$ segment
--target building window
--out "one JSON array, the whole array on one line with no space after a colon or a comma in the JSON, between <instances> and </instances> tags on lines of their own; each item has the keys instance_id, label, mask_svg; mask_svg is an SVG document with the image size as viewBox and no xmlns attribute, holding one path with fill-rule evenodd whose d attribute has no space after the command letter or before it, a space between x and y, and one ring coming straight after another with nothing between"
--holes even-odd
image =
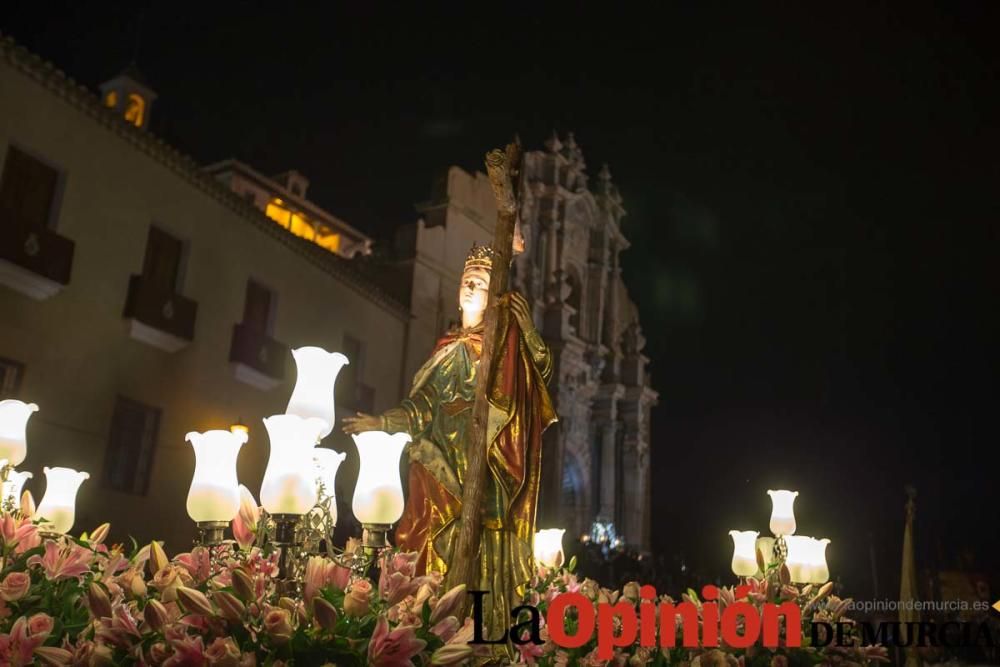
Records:
<instances>
[{"instance_id":1,"label":"building window","mask_svg":"<svg viewBox=\"0 0 1000 667\"><path fill-rule=\"evenodd\" d=\"M145 495L148 490L160 418L160 410L120 396L117 399L113 416L105 465L105 484L113 489L132 494Z\"/></svg>"},{"instance_id":2,"label":"building window","mask_svg":"<svg viewBox=\"0 0 1000 667\"><path fill-rule=\"evenodd\" d=\"M8 359L0 358L0 400L18 395L23 378L25 368L23 363L18 362Z\"/></svg>"},{"instance_id":3,"label":"building window","mask_svg":"<svg viewBox=\"0 0 1000 667\"><path fill-rule=\"evenodd\" d=\"M10 145L6 154L2 178L0 178L0 224L12 225L24 228L41 228L49 226L53 218L52 212L59 182L59 172L37 159Z\"/></svg>"},{"instance_id":4,"label":"building window","mask_svg":"<svg viewBox=\"0 0 1000 667\"><path fill-rule=\"evenodd\" d=\"M269 334L273 333L276 300L273 292L252 279L247 281L244 312L242 323L254 331Z\"/></svg>"},{"instance_id":5,"label":"building window","mask_svg":"<svg viewBox=\"0 0 1000 667\"><path fill-rule=\"evenodd\" d=\"M184 247L183 242L160 229L151 225L147 241L146 250L143 267L143 277L152 284L167 292L177 292L179 287L181 266Z\"/></svg>"}]
</instances>

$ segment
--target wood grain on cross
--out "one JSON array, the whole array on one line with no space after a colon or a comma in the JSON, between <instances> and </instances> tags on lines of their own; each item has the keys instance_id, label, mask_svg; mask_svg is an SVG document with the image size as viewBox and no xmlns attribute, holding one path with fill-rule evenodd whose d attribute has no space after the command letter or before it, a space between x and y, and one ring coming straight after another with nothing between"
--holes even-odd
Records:
<instances>
[{"instance_id":1,"label":"wood grain on cross","mask_svg":"<svg viewBox=\"0 0 1000 667\"><path fill-rule=\"evenodd\" d=\"M473 417L470 433L470 447L467 453L467 468L463 492L461 518L458 537L448 570L449 584L453 586L465 583L470 590L478 587L479 553L482 524L481 510L487 474L487 461L488 385L492 376L497 343L497 329L500 297L506 292L518 207L517 185L521 159L521 148L517 139L503 151L496 149L486 154L486 164L498 211L492 246L495 252L492 265L488 299L484 322L483 344L477 375Z\"/></svg>"}]
</instances>

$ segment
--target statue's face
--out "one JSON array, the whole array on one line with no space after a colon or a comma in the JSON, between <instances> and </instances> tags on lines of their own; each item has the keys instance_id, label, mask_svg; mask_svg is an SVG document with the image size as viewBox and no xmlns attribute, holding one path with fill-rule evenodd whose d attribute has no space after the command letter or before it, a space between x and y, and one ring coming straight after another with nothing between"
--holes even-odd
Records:
<instances>
[{"instance_id":1,"label":"statue's face","mask_svg":"<svg viewBox=\"0 0 1000 667\"><path fill-rule=\"evenodd\" d=\"M485 268L474 267L465 271L462 275L459 294L459 305L463 312L472 316L485 312L487 303L490 275Z\"/></svg>"}]
</instances>

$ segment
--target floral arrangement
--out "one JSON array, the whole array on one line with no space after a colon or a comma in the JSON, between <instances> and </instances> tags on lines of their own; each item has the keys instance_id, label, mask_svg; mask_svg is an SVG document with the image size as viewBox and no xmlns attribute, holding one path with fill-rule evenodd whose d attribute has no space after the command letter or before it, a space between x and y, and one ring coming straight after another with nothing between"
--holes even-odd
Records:
<instances>
[{"instance_id":1,"label":"floral arrangement","mask_svg":"<svg viewBox=\"0 0 1000 667\"><path fill-rule=\"evenodd\" d=\"M781 628L778 648L764 647L760 641L745 649L729 647L689 649L683 646L683 619L677 615L675 648L648 648L637 645L615 649L611 661L598 659L597 638L571 651L553 644L545 627L541 628L542 645L528 644L517 646L521 663L540 667L576 665L591 667L603 665L627 666L646 665L681 665L687 667L781 667L804 665L866 665L877 662L889 662L887 651L883 646L816 647L808 646L812 622L837 623L854 623L843 614L850 607L851 599L841 599L831 594L833 585L830 581L817 589L811 584L800 587L791 582L787 566L774 564L765 565L762 555L758 550L757 561L763 576L745 578L746 597L737 599L737 587L719 588L717 602L720 612L737 601L750 603L760 611L765 603L794 602L801 608L802 647L785 647L785 628ZM541 609L543 619L551 601L561 593L579 593L595 605L624 603L631 605L639 618L642 605L654 605L654 615L658 623L660 603L675 604L670 595L661 595L654 600L642 599L639 582L628 582L621 591L604 588L592 579L577 577L572 560L568 568L551 569L540 567L525 598L525 603ZM693 603L698 608L699 638L702 631L702 602L695 591L690 589L680 596L683 601ZM575 621L575 614L569 612L565 622L569 625ZM742 635L742 619L737 625Z\"/></svg>"},{"instance_id":2,"label":"floral arrangement","mask_svg":"<svg viewBox=\"0 0 1000 667\"><path fill-rule=\"evenodd\" d=\"M239 514L233 522L234 541L214 547L198 547L170 558L157 541L127 553L121 545L106 545L108 523L78 538L44 532L45 526L34 521L34 502L26 491L19 506L4 508L0 522L0 665L214 665L231 667L261 665L371 665L379 667L465 664L491 659L480 651L489 647L468 644L473 637L472 620L459 618L467 596L463 585L444 591L440 575L417 576L415 554L388 551L382 555L377 582L357 575L331 558L312 556L306 561L300 592L289 598L279 594L277 552L258 544L262 512L246 489ZM837 653L838 649L655 650L636 647L617 651L611 664L767 665L830 663L861 663L884 659L884 650L871 648ZM641 605L637 584L627 584L622 591L611 591L574 574L572 564L566 569L540 568L524 600L542 609L560 592L580 592L595 603L625 599ZM751 600L795 599L812 619L841 619L846 603L828 594L829 586L817 591L755 579ZM569 651L555 646L542 626L543 643L518 646L515 659L527 665L599 665L593 644Z\"/></svg>"}]
</instances>

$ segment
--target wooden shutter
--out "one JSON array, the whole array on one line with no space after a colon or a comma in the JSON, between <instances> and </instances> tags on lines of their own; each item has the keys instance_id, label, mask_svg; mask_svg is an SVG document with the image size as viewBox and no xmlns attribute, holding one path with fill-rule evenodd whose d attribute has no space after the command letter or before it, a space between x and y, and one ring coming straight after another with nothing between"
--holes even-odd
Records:
<instances>
[{"instance_id":1,"label":"wooden shutter","mask_svg":"<svg viewBox=\"0 0 1000 667\"><path fill-rule=\"evenodd\" d=\"M155 226L149 229L142 275L154 285L168 292L173 292L177 290L180 265L183 249L183 243Z\"/></svg>"},{"instance_id":2,"label":"wooden shutter","mask_svg":"<svg viewBox=\"0 0 1000 667\"><path fill-rule=\"evenodd\" d=\"M8 147L2 178L0 178L0 224L34 228L42 228L48 225L52 206L58 181L58 172L40 161L13 147Z\"/></svg>"},{"instance_id":3,"label":"wooden shutter","mask_svg":"<svg viewBox=\"0 0 1000 667\"><path fill-rule=\"evenodd\" d=\"M243 320L243 324L257 332L269 332L270 317L272 304L272 292L253 280L247 282Z\"/></svg>"},{"instance_id":4,"label":"wooden shutter","mask_svg":"<svg viewBox=\"0 0 1000 667\"><path fill-rule=\"evenodd\" d=\"M118 396L113 416L105 465L105 483L116 490L137 494L145 494L148 489L157 437L160 414L160 410L142 404L127 398Z\"/></svg>"}]
</instances>

